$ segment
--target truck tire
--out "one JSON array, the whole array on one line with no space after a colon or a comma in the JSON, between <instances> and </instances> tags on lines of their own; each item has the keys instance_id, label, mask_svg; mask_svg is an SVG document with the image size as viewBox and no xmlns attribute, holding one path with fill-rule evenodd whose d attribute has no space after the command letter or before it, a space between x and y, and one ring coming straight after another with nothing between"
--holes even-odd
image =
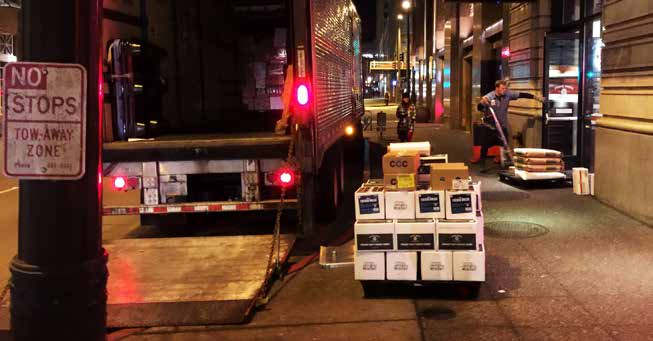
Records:
<instances>
[{"instance_id":1,"label":"truck tire","mask_svg":"<svg viewBox=\"0 0 653 341\"><path fill-rule=\"evenodd\" d=\"M317 220L321 222L327 222L331 221L336 217L337 209L341 202L342 194L340 184L340 179L341 175L340 166L342 155L341 145L338 143L331 148L326 154L318 175L317 193L315 207L315 212Z\"/></svg>"}]
</instances>

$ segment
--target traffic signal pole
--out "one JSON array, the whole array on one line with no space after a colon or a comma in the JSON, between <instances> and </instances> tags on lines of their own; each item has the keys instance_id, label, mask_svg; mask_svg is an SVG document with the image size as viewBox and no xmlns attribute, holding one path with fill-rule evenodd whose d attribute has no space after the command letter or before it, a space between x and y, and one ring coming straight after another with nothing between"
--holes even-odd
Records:
<instances>
[{"instance_id":1,"label":"traffic signal pole","mask_svg":"<svg viewBox=\"0 0 653 341\"><path fill-rule=\"evenodd\" d=\"M68 181L20 180L18 253L11 263L11 328L15 340L105 340L107 257L102 247L101 218L101 71L100 47L101 35L102 0L62 0L56 1L22 0L22 30L24 61L36 62L79 63L87 69L86 174L81 180Z\"/></svg>"}]
</instances>

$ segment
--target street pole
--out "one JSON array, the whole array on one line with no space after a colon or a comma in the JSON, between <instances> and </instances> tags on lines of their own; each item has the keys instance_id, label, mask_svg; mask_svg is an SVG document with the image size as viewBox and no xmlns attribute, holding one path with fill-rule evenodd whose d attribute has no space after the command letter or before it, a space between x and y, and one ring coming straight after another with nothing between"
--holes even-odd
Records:
<instances>
[{"instance_id":1,"label":"street pole","mask_svg":"<svg viewBox=\"0 0 653 341\"><path fill-rule=\"evenodd\" d=\"M399 86L395 86L395 99L398 103L401 102L401 98L402 94L397 91L396 89L401 86L401 61L400 57L402 53L401 44L402 37L401 34L401 26L400 24L396 26L398 26L397 47L397 60L399 64L397 68L397 82Z\"/></svg>"},{"instance_id":2,"label":"street pole","mask_svg":"<svg viewBox=\"0 0 653 341\"><path fill-rule=\"evenodd\" d=\"M409 96L413 95L412 94L411 87L411 82L412 76L410 72L410 39L411 41L410 33L411 35L410 28L410 16L411 18L410 12L407 12L407 50L406 69L407 83L408 83L407 87Z\"/></svg>"},{"instance_id":3,"label":"street pole","mask_svg":"<svg viewBox=\"0 0 653 341\"><path fill-rule=\"evenodd\" d=\"M100 53L102 0L63 0L55 1L23 0L22 5L22 31L25 61L40 62L79 63L87 69L87 106L85 176L80 180L68 181L21 180L19 196L19 225L18 252L10 265L11 319L12 334L15 340L105 340L106 306L107 256L101 245L101 106L101 58Z\"/></svg>"}]
</instances>

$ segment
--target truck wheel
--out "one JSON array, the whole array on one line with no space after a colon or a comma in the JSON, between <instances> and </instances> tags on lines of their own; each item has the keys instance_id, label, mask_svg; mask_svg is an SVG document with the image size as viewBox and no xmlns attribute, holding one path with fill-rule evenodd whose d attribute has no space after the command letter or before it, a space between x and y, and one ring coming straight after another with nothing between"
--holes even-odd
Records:
<instances>
[{"instance_id":1,"label":"truck wheel","mask_svg":"<svg viewBox=\"0 0 653 341\"><path fill-rule=\"evenodd\" d=\"M315 210L316 218L322 222L328 222L334 219L337 212L336 212L341 200L340 184L339 183L340 173L338 165L338 154L334 153L337 149L328 152L323 162L318 179L318 194L316 197Z\"/></svg>"}]
</instances>

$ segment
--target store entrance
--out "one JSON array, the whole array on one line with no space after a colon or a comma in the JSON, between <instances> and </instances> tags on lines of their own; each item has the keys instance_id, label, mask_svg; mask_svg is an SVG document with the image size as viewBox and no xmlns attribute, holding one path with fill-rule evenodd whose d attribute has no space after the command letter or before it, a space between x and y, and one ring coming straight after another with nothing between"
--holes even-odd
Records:
<instances>
[{"instance_id":1,"label":"store entrance","mask_svg":"<svg viewBox=\"0 0 653 341\"><path fill-rule=\"evenodd\" d=\"M543 93L549 100L549 105L545 107L542 117L543 121L543 147L561 151L567 168L575 167L580 164L580 137L579 119L580 115L579 108L579 83L580 67L579 62L580 52L580 38L578 33L550 33L545 36L544 85Z\"/></svg>"}]
</instances>

